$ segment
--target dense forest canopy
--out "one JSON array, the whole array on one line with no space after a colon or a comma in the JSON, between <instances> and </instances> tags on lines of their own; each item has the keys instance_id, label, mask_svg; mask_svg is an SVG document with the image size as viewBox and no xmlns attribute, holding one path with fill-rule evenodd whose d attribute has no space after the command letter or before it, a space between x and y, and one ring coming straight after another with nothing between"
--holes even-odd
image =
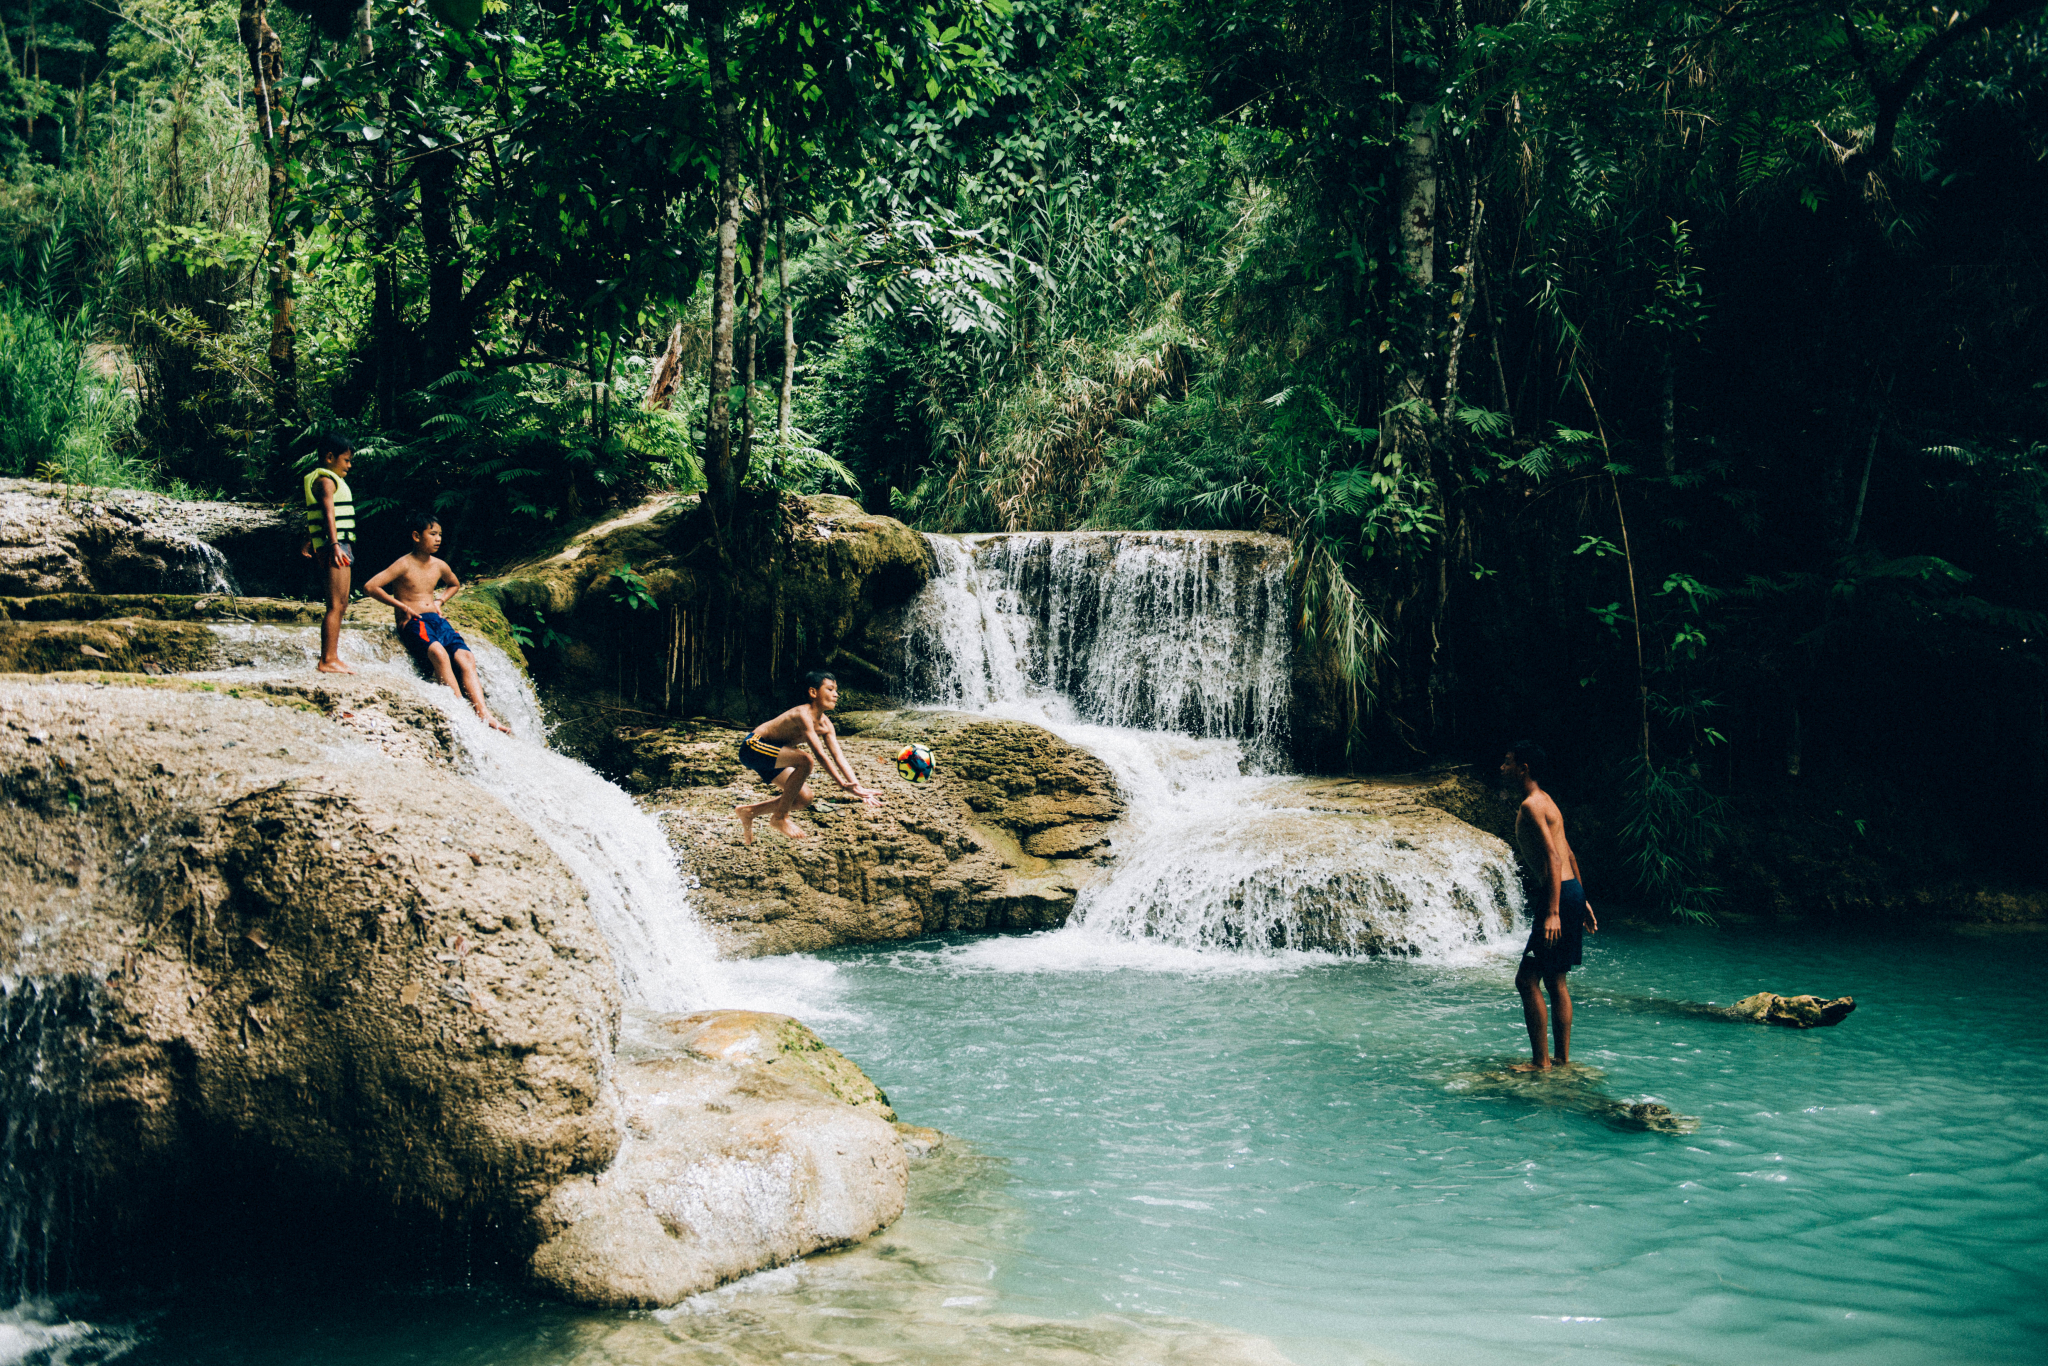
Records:
<instances>
[{"instance_id":1,"label":"dense forest canopy","mask_svg":"<svg viewBox=\"0 0 2048 1366\"><path fill-rule=\"evenodd\" d=\"M1644 889L1683 911L1712 906L1711 854L1731 801L1837 779L1819 805L1935 868L2021 869L2048 744L2040 574L2048 514L2048 32L2041 0L1978 0L1972 7L1695 0L1309 4L1275 0L724 3L0 0L0 473L277 497L321 427L356 439L368 511L431 501L465 564L489 564L649 489L705 489L704 516L732 517L742 488L848 492L927 529L1250 528L1292 536L1300 636L1353 722L1341 767L1487 755L1517 731L1552 736L1578 780L1627 790L1625 841Z\"/></svg>"}]
</instances>

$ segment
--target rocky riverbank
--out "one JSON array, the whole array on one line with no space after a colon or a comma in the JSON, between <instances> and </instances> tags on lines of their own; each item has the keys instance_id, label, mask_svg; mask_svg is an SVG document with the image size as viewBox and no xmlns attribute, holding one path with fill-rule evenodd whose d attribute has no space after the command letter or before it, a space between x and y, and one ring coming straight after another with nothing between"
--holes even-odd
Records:
<instances>
[{"instance_id":1,"label":"rocky riverbank","mask_svg":"<svg viewBox=\"0 0 2048 1366\"><path fill-rule=\"evenodd\" d=\"M732 808L770 793L735 757L739 730L703 719L664 729L629 728L613 734L611 756L625 783L661 819L686 869L697 879L696 908L728 954L746 955L807 951L842 943L896 940L949 931L1034 931L1064 925L1079 892L1106 859L1111 825L1124 810L1111 773L1101 761L1037 726L958 713L849 713L838 718L845 750L859 777L889 794L879 807L843 801L832 783L813 781L825 808L800 819L810 838L793 842L758 825L754 846L741 844ZM941 752L939 772L926 784L905 783L895 774L895 756L910 740L923 740Z\"/></svg>"},{"instance_id":2,"label":"rocky riverbank","mask_svg":"<svg viewBox=\"0 0 2048 1366\"><path fill-rule=\"evenodd\" d=\"M180 1253L178 1229L219 1226L218 1211L261 1190L264 1210L377 1211L485 1228L534 1252L533 1276L570 1298L613 1305L666 1303L735 1275L864 1236L901 1213L906 1141L857 1069L772 1065L824 1047L795 1021L753 1022L754 1048L694 1047L704 1024L621 1058L619 978L579 881L521 817L453 771L449 718L409 690L372 681L308 677L232 688L188 679L78 674L0 682L0 894L15 931L0 942L6 1035L0 1075L42 1080L9 1099L25 1132L72 1135L68 1148L15 1152L13 1216L51 1219L81 1268L148 1276L152 1258ZM34 1195L61 1189L90 1199L39 1202Z\"/></svg>"}]
</instances>

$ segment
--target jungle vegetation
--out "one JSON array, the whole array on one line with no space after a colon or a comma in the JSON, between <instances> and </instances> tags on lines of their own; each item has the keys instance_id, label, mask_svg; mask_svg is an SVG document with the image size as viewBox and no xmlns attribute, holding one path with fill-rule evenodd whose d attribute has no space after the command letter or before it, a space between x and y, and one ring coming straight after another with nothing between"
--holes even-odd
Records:
<instances>
[{"instance_id":1,"label":"jungle vegetation","mask_svg":"<svg viewBox=\"0 0 2048 1366\"><path fill-rule=\"evenodd\" d=\"M372 507L430 499L475 564L654 488L704 489L706 516L731 516L742 488L847 492L928 529L1244 528L1291 536L1300 638L1337 680L1352 738L1330 766L1400 767L1444 755L1488 761L1516 734L1548 736L1568 784L1628 794L1613 820L1642 890L1683 914L1709 913L1731 804L1803 800L1802 818L1939 871L2025 878L2048 739L2042 656L2048 497L2048 29L2043 0L1526 0L1087 0L714 0L366 0L0 0L0 473L276 497L319 427L353 433Z\"/></svg>"}]
</instances>

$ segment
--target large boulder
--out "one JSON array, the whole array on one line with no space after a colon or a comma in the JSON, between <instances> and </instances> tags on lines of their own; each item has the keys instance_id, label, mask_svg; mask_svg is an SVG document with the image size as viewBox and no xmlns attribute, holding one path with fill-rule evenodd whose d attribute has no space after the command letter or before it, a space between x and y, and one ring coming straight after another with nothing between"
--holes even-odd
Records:
<instances>
[{"instance_id":1,"label":"large boulder","mask_svg":"<svg viewBox=\"0 0 2048 1366\"><path fill-rule=\"evenodd\" d=\"M909 1163L885 1097L853 1066L798 1022L782 1015L711 1011L665 1023L664 1031L684 1054L621 1060L616 1076L626 1118L624 1144L617 1161L601 1174L564 1183L534 1213L542 1241L533 1263L537 1276L580 1302L630 1308L670 1305L745 1273L860 1239L901 1216Z\"/></svg>"},{"instance_id":2,"label":"large boulder","mask_svg":"<svg viewBox=\"0 0 2048 1366\"><path fill-rule=\"evenodd\" d=\"M200 1247L263 1246L304 1225L345 1243L364 1230L476 1230L478 1247L529 1265L540 1285L589 1304L661 1304L814 1249L861 1238L902 1211L907 1151L927 1151L937 1135L899 1132L881 1090L796 1020L731 1012L649 1022L617 1057L621 1001L609 952L577 880L515 812L456 774L448 718L405 684L317 675L247 682L68 674L0 683L0 901L17 928L0 945L0 1103L20 1135L0 1187L7 1209L54 1209L72 1275L160 1273Z\"/></svg>"},{"instance_id":3,"label":"large boulder","mask_svg":"<svg viewBox=\"0 0 2048 1366\"><path fill-rule=\"evenodd\" d=\"M68 983L92 997L90 1071L50 1094L84 1099L91 1141L81 1156L92 1188L91 1244L140 1256L216 1199L257 1191L322 1210L339 1201L489 1221L529 1208L569 1175L603 1169L619 1146L617 1102L606 1075L620 999L608 952L575 879L512 811L447 770L387 758L310 711L190 689L0 682L0 895L18 929L0 945L0 973L14 997ZM40 1045L10 1032L10 1051Z\"/></svg>"},{"instance_id":4,"label":"large boulder","mask_svg":"<svg viewBox=\"0 0 2048 1366\"><path fill-rule=\"evenodd\" d=\"M859 778L886 793L879 806L843 801L833 783L816 777L812 787L827 807L797 818L810 837L794 843L758 824L754 846L743 845L733 807L771 794L736 758L737 730L701 718L661 730L637 729L615 733L611 758L629 787L661 818L685 868L699 883L695 905L726 952L742 955L810 951L842 943L895 940L948 931L1034 931L1061 926L1107 852L1110 824L1122 813L1122 801L1106 764L1038 727L953 713L858 713L841 717L842 745ZM896 773L895 755L913 739L933 745L938 769L929 783L907 784Z\"/></svg>"}]
</instances>

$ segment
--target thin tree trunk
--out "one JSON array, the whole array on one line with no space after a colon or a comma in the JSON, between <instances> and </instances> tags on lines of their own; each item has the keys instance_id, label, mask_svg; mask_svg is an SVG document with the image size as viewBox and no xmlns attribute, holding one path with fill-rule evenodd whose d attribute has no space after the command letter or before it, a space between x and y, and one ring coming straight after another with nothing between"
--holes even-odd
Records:
<instances>
[{"instance_id":1,"label":"thin tree trunk","mask_svg":"<svg viewBox=\"0 0 2048 1366\"><path fill-rule=\"evenodd\" d=\"M394 206L390 203L392 135L387 125L387 104L379 82L369 100L370 113L386 132L371 145L370 181L372 196L371 220L373 239L371 339L376 411L380 425L388 428L396 425L400 366L404 350L398 331L396 265L393 254L398 231ZM366 0L359 16L360 52L365 64L373 62L375 54L372 30L376 19L373 0Z\"/></svg>"},{"instance_id":2,"label":"thin tree trunk","mask_svg":"<svg viewBox=\"0 0 2048 1366\"><path fill-rule=\"evenodd\" d=\"M1483 223L1485 204L1480 198L1478 181L1475 176L1467 222L1468 243L1462 274L1462 298L1449 344L1443 410L1446 417L1450 414L1458 386L1460 355L1470 319L1477 307L1478 299L1477 261L1479 234Z\"/></svg>"},{"instance_id":3,"label":"thin tree trunk","mask_svg":"<svg viewBox=\"0 0 2048 1366\"><path fill-rule=\"evenodd\" d=\"M709 388L706 422L705 503L716 523L726 523L736 502L739 478L734 469L731 427L730 400L734 366L734 300L740 196L740 147L736 101L727 68L723 5L711 5L705 11L705 33L711 92L720 146Z\"/></svg>"},{"instance_id":4,"label":"thin tree trunk","mask_svg":"<svg viewBox=\"0 0 2048 1366\"><path fill-rule=\"evenodd\" d=\"M788 443L791 424L793 385L796 362L796 348L793 307L788 293L786 270L786 226L782 218L778 198L776 275L783 327L783 360L777 419L778 439L784 446Z\"/></svg>"},{"instance_id":5,"label":"thin tree trunk","mask_svg":"<svg viewBox=\"0 0 2048 1366\"><path fill-rule=\"evenodd\" d=\"M1416 100L1407 106L1403 132L1399 221L1404 264L1409 280L1419 290L1426 291L1433 285L1438 181L1437 160L1436 105ZM1422 398L1427 390L1427 362L1424 354L1408 356L1404 398Z\"/></svg>"},{"instance_id":6,"label":"thin tree trunk","mask_svg":"<svg viewBox=\"0 0 2048 1366\"><path fill-rule=\"evenodd\" d=\"M298 415L295 333L292 290L294 233L284 216L289 191L287 129L278 101L283 80L281 43L265 17L265 0L242 0L238 22L239 35L251 68L256 111L256 130L268 169L266 185L269 237L266 247L270 328L267 362L272 384L272 414L278 441L287 441ZM283 463L281 447L276 456Z\"/></svg>"},{"instance_id":7,"label":"thin tree trunk","mask_svg":"<svg viewBox=\"0 0 2048 1366\"><path fill-rule=\"evenodd\" d=\"M1876 452L1878 448L1885 408L1896 377L1895 373L1887 382L1873 427L1858 492L1847 535L1847 542L1852 548L1857 540L1867 497Z\"/></svg>"},{"instance_id":8,"label":"thin tree trunk","mask_svg":"<svg viewBox=\"0 0 2048 1366\"><path fill-rule=\"evenodd\" d=\"M769 216L763 142L763 119L757 106L754 124L755 177L756 187L755 221L749 270L749 285L747 303L747 324L742 387L742 441L739 461L742 471L750 469L755 426L752 399L757 377L759 322L764 303L766 272L766 258Z\"/></svg>"}]
</instances>

